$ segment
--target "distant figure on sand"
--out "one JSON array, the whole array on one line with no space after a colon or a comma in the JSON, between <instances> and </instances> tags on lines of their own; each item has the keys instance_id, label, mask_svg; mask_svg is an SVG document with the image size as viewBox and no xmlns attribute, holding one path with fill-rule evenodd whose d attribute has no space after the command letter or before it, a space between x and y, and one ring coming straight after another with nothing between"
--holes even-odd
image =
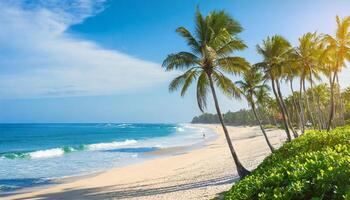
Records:
<instances>
[{"instance_id":1,"label":"distant figure on sand","mask_svg":"<svg viewBox=\"0 0 350 200\"><path fill-rule=\"evenodd\" d=\"M206 136L204 132L203 134L203 138L204 140Z\"/></svg>"}]
</instances>

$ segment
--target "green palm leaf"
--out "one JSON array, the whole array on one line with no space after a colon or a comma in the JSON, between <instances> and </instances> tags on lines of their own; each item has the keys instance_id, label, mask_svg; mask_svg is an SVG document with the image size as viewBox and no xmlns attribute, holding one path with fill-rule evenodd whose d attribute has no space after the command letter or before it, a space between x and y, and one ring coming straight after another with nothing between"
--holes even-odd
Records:
<instances>
[{"instance_id":1,"label":"green palm leaf","mask_svg":"<svg viewBox=\"0 0 350 200\"><path fill-rule=\"evenodd\" d=\"M239 74L249 69L249 64L244 58L238 57L225 57L217 60L218 66L218 68L227 73L232 74Z\"/></svg>"},{"instance_id":2,"label":"green palm leaf","mask_svg":"<svg viewBox=\"0 0 350 200\"><path fill-rule=\"evenodd\" d=\"M195 55L191 53L187 52L178 52L180 53L172 54L168 55L166 59L163 62L162 66L166 68L167 71L170 71L175 69L180 70L187 69L196 65L198 65L199 61L198 57Z\"/></svg>"},{"instance_id":3,"label":"green palm leaf","mask_svg":"<svg viewBox=\"0 0 350 200\"><path fill-rule=\"evenodd\" d=\"M207 96L209 84L208 82L208 78L206 73L202 72L199 77L197 83L197 90L196 94L197 98L197 103L199 108L203 113L205 108L206 110L207 105Z\"/></svg>"}]
</instances>

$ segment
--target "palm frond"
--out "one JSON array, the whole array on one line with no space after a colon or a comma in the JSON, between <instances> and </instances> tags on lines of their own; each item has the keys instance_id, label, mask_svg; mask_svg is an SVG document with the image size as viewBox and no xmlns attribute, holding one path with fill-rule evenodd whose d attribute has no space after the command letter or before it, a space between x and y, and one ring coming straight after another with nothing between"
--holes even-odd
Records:
<instances>
[{"instance_id":1,"label":"palm frond","mask_svg":"<svg viewBox=\"0 0 350 200\"><path fill-rule=\"evenodd\" d=\"M193 80L195 78L196 72L195 68L191 68L184 73L182 75L178 76L171 81L169 85L169 92L173 92L177 90L178 88L182 87L182 91L183 89L185 93L186 88L185 90L184 88L186 83L188 85L186 86L187 88L190 83L191 79ZM184 96L182 94L180 95Z\"/></svg>"},{"instance_id":2,"label":"palm frond","mask_svg":"<svg viewBox=\"0 0 350 200\"><path fill-rule=\"evenodd\" d=\"M219 90L220 89L226 96L231 97L240 98L241 92L241 90L228 78L221 73L219 72L214 71L212 74L213 80Z\"/></svg>"},{"instance_id":3,"label":"palm frond","mask_svg":"<svg viewBox=\"0 0 350 200\"><path fill-rule=\"evenodd\" d=\"M165 71L170 71L175 69L180 70L187 69L194 66L199 64L199 60L197 56L191 53L187 52L178 52L180 53L172 54L168 55L166 59L164 60L162 66L167 70Z\"/></svg>"},{"instance_id":4,"label":"palm frond","mask_svg":"<svg viewBox=\"0 0 350 200\"><path fill-rule=\"evenodd\" d=\"M240 57L225 57L217 60L217 64L218 68L227 73L232 74L238 74L243 73L243 72L248 70L249 66L249 64L244 58Z\"/></svg>"},{"instance_id":5,"label":"palm frond","mask_svg":"<svg viewBox=\"0 0 350 200\"><path fill-rule=\"evenodd\" d=\"M226 42L216 50L217 54L217 55L222 56L226 56L228 55L234 51L239 50L243 50L247 47L241 39L236 38L234 39L230 39L230 40Z\"/></svg>"},{"instance_id":6,"label":"palm frond","mask_svg":"<svg viewBox=\"0 0 350 200\"><path fill-rule=\"evenodd\" d=\"M207 74L203 71L198 78L197 85L196 95L197 97L197 102L198 106L201 111L203 113L207 106L207 100L208 86L209 86Z\"/></svg>"},{"instance_id":7,"label":"palm frond","mask_svg":"<svg viewBox=\"0 0 350 200\"><path fill-rule=\"evenodd\" d=\"M195 23L195 31L196 39L197 37L200 41L198 42L202 45L204 45L206 44L208 31L207 25L205 20L200 12L198 8L197 8L196 12Z\"/></svg>"},{"instance_id":8,"label":"palm frond","mask_svg":"<svg viewBox=\"0 0 350 200\"><path fill-rule=\"evenodd\" d=\"M186 39L187 43L191 48L193 52L197 53L201 53L201 47L199 43L198 42L187 29L183 27L180 27L176 29L176 32L180 34L180 35Z\"/></svg>"},{"instance_id":9,"label":"palm frond","mask_svg":"<svg viewBox=\"0 0 350 200\"><path fill-rule=\"evenodd\" d=\"M230 35L237 34L243 31L243 29L239 22L233 19L229 14L224 11L213 11L206 17L206 21L208 21L208 25L211 27L213 31L217 33L223 28L225 28Z\"/></svg>"},{"instance_id":10,"label":"palm frond","mask_svg":"<svg viewBox=\"0 0 350 200\"><path fill-rule=\"evenodd\" d=\"M183 85L181 92L181 96L184 96L187 90L193 81L194 80L195 80L197 76L197 71L195 70L193 70L189 73L188 73Z\"/></svg>"}]
</instances>

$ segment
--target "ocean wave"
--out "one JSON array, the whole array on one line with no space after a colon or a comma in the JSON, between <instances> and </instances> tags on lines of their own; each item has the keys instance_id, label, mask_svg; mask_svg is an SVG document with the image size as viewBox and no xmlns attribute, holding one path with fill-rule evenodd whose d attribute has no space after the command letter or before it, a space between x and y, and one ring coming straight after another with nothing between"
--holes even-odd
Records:
<instances>
[{"instance_id":1,"label":"ocean wave","mask_svg":"<svg viewBox=\"0 0 350 200\"><path fill-rule=\"evenodd\" d=\"M122 142L116 142L104 143L100 143L87 145L87 149L90 150L106 150L113 149L118 147L132 144L136 144L138 142L135 140L126 140Z\"/></svg>"},{"instance_id":2,"label":"ocean wave","mask_svg":"<svg viewBox=\"0 0 350 200\"><path fill-rule=\"evenodd\" d=\"M185 130L185 129L181 127L177 127L176 130L178 132L184 132Z\"/></svg>"},{"instance_id":3,"label":"ocean wave","mask_svg":"<svg viewBox=\"0 0 350 200\"><path fill-rule=\"evenodd\" d=\"M103 124L98 124L95 126L99 127L114 128L114 127L119 128L133 128L134 126L133 124L129 123L101 123Z\"/></svg>"},{"instance_id":4,"label":"ocean wave","mask_svg":"<svg viewBox=\"0 0 350 200\"><path fill-rule=\"evenodd\" d=\"M137 142L136 140L127 140L120 142L100 143L85 145L81 145L77 147L69 147L55 148L30 152L12 152L4 153L0 154L0 158L15 159L41 159L57 157L63 156L65 154L78 151L85 151L83 150L91 151L106 150L110 150L123 146L134 144L138 143Z\"/></svg>"},{"instance_id":5,"label":"ocean wave","mask_svg":"<svg viewBox=\"0 0 350 200\"><path fill-rule=\"evenodd\" d=\"M55 149L41 150L37 151L30 153L29 152L29 157L35 159L45 158L58 157L64 155L65 152L64 151L62 148L53 148Z\"/></svg>"},{"instance_id":6,"label":"ocean wave","mask_svg":"<svg viewBox=\"0 0 350 200\"><path fill-rule=\"evenodd\" d=\"M123 123L121 124L117 124L116 127L123 128L130 128L135 127L131 124L127 123Z\"/></svg>"}]
</instances>

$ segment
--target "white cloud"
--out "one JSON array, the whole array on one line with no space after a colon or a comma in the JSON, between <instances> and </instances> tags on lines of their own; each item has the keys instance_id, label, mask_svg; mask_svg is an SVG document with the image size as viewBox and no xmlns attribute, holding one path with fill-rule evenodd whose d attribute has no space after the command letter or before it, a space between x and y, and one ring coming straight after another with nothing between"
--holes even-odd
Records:
<instances>
[{"instance_id":1,"label":"white cloud","mask_svg":"<svg viewBox=\"0 0 350 200\"><path fill-rule=\"evenodd\" d=\"M163 72L159 64L135 58L117 51L105 49L93 42L77 38L65 32L71 25L80 23L86 18L94 15L103 9L103 0L80 0L73 3L63 3L72 1L48 0L38 0L36 1L10 1L6 3L0 2L0 98L23 98L96 95L111 94L119 93L128 90L144 88L163 82L169 79L170 74Z\"/></svg>"}]
</instances>

